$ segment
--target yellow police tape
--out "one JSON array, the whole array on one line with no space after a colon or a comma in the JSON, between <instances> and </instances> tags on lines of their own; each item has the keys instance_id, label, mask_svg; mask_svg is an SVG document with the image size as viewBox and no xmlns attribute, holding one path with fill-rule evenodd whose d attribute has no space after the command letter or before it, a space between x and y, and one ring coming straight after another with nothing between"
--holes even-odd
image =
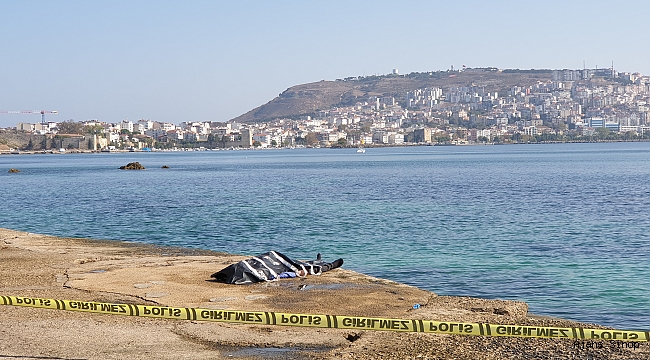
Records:
<instances>
[{"instance_id":1,"label":"yellow police tape","mask_svg":"<svg viewBox=\"0 0 650 360\"><path fill-rule=\"evenodd\" d=\"M650 341L650 333L641 331L612 330L577 328L543 327L476 323L443 322L426 320L373 318L349 316L309 314L298 314L271 312L204 309L198 308L178 308L174 307L108 303L9 296L0 296L3 305L87 312L96 313L183 320L221 322L266 325L290 326L388 331L487 336L538 338L557 338L593 340L597 339L625 341Z\"/></svg>"}]
</instances>

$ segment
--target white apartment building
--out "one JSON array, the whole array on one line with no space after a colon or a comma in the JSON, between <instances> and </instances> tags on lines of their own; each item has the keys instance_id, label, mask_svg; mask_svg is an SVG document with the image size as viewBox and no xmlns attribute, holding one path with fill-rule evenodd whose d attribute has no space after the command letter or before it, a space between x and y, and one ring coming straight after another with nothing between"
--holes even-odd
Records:
<instances>
[{"instance_id":1,"label":"white apartment building","mask_svg":"<svg viewBox=\"0 0 650 360\"><path fill-rule=\"evenodd\" d=\"M134 129L134 125L133 122L127 120L123 120L123 121L119 123L119 129L122 130L127 130L132 133Z\"/></svg>"}]
</instances>

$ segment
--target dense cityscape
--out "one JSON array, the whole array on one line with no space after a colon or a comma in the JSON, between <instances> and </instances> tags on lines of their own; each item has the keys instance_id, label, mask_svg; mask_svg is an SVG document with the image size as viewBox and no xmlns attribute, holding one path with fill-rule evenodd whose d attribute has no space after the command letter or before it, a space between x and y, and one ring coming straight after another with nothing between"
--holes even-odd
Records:
<instances>
[{"instance_id":1,"label":"dense cityscape","mask_svg":"<svg viewBox=\"0 0 650 360\"><path fill-rule=\"evenodd\" d=\"M109 122L98 119L79 121L69 120L60 122L44 121L37 123L19 122L16 127L2 130L0 138L0 152L58 150L76 150L109 151L118 150L250 148L394 146L407 145L450 145L579 141L630 141L650 138L650 122L647 117L650 106L650 77L635 73L615 72L613 68L606 69L552 70L552 80L538 82L530 86L514 86L498 92L478 83L460 87L437 87L416 89L402 93L370 97L351 106L337 106L311 113L256 123L189 121L176 124L146 119ZM449 78L460 72L471 73L508 71L492 68L449 70ZM345 78L336 81L358 81L359 78ZM389 76L402 77L396 69Z\"/></svg>"}]
</instances>

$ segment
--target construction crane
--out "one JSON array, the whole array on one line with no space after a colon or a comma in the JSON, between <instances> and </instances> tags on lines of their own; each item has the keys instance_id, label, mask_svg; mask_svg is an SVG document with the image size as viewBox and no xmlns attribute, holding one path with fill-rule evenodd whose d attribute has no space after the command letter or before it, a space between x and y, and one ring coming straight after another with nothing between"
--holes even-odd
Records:
<instances>
[{"instance_id":1,"label":"construction crane","mask_svg":"<svg viewBox=\"0 0 650 360\"><path fill-rule=\"evenodd\" d=\"M46 124L45 119L45 114L58 114L58 111L54 110L28 110L10 111L0 110L0 114L36 114L40 113L42 119L41 123L43 127L43 129Z\"/></svg>"}]
</instances>

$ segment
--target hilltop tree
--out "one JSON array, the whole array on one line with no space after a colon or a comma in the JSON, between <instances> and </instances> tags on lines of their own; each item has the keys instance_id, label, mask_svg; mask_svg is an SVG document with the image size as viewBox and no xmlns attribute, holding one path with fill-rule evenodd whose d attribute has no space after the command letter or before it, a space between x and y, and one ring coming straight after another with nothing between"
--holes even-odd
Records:
<instances>
[{"instance_id":1,"label":"hilltop tree","mask_svg":"<svg viewBox=\"0 0 650 360\"><path fill-rule=\"evenodd\" d=\"M82 123L78 122L73 121L75 120L70 119L70 120L62 122L57 125L58 131L61 134L83 134L84 127Z\"/></svg>"},{"instance_id":2,"label":"hilltop tree","mask_svg":"<svg viewBox=\"0 0 650 360\"><path fill-rule=\"evenodd\" d=\"M96 124L98 125L88 125L83 127L83 129L84 133L94 135L101 135L104 131L105 130L103 126Z\"/></svg>"}]
</instances>

